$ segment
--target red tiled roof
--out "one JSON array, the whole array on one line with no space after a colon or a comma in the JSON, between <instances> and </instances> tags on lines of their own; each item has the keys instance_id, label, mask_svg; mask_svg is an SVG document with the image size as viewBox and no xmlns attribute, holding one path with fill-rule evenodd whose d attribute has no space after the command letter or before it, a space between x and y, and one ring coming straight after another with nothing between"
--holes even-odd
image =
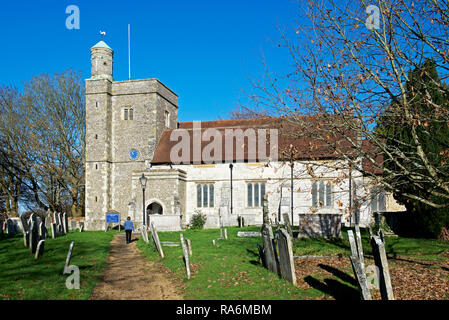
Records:
<instances>
[{"instance_id":1,"label":"red tiled roof","mask_svg":"<svg viewBox=\"0 0 449 320\"><path fill-rule=\"evenodd\" d=\"M255 144L264 143L259 141L258 130L262 129L266 130L275 129L278 133L278 145L269 145L270 139L267 133L264 155L270 156L270 150L277 151L275 155L279 160L290 159L291 146L296 152L293 158L299 160L338 159L338 154L331 146L336 145L343 149L350 150L351 146L345 138L345 134L355 137L355 133L344 129L340 132L326 131L326 126L319 116L300 117L301 122L290 118L267 118L211 121L197 122L201 127L201 137L209 129L215 129L221 136L222 153L218 159L217 163L242 161L247 162L258 161L257 156L258 148L256 152L256 160L248 151L249 142L246 138L242 144L236 147L237 143L235 139L232 152L226 153L225 145L226 137L240 129L244 132L248 129L253 129L256 137ZM151 164L174 163L170 158L171 150L179 150L179 140L178 135L182 132L190 137L188 143L190 156L182 158L183 163L193 163L193 150L199 150L203 151L213 140L202 141L198 136L194 137L194 131L199 133L200 130L193 130L195 122L184 122L178 124L178 130L168 129L163 132L157 146ZM243 148L242 156L237 152L237 148ZM322 137L326 137L330 144L322 140ZM335 124L337 117L331 120ZM170 139L173 134L173 141ZM212 151L211 156L215 156ZM174 148L178 145L178 149Z\"/></svg>"}]
</instances>

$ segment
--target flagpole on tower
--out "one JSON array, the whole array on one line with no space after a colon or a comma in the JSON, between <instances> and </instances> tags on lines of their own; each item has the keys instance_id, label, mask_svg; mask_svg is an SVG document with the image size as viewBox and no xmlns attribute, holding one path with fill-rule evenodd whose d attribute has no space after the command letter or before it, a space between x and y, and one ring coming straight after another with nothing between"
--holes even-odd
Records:
<instances>
[{"instance_id":1,"label":"flagpole on tower","mask_svg":"<svg viewBox=\"0 0 449 320\"><path fill-rule=\"evenodd\" d=\"M131 57L130 42L130 24L128 24L128 51L129 55L128 59L129 67L129 80L131 80L131 59L130 55Z\"/></svg>"}]
</instances>

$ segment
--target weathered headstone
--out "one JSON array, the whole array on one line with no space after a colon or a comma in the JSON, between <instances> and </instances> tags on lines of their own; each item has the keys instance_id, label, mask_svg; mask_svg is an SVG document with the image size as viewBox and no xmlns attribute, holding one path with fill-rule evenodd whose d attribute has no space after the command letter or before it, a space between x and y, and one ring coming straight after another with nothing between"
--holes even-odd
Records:
<instances>
[{"instance_id":1,"label":"weathered headstone","mask_svg":"<svg viewBox=\"0 0 449 320\"><path fill-rule=\"evenodd\" d=\"M68 222L68 218L67 213L64 213L63 216L63 222L62 220L64 232L66 234L68 234L69 230Z\"/></svg>"},{"instance_id":2,"label":"weathered headstone","mask_svg":"<svg viewBox=\"0 0 449 320\"><path fill-rule=\"evenodd\" d=\"M66 259L64 268L63 273L64 274L67 268L70 264L70 262L73 250L74 245L74 241L72 241L70 245Z\"/></svg>"},{"instance_id":3,"label":"weathered headstone","mask_svg":"<svg viewBox=\"0 0 449 320\"><path fill-rule=\"evenodd\" d=\"M361 235L359 226L357 224L355 227L355 237L357 248L359 258L362 265L363 270L365 270L364 259L364 258Z\"/></svg>"},{"instance_id":4,"label":"weathered headstone","mask_svg":"<svg viewBox=\"0 0 449 320\"><path fill-rule=\"evenodd\" d=\"M381 296L383 300L394 300L393 290L390 277L389 268L386 253L384 243L378 236L372 236L371 239L371 244L374 258L376 266L379 270L379 285Z\"/></svg>"},{"instance_id":5,"label":"weathered headstone","mask_svg":"<svg viewBox=\"0 0 449 320\"><path fill-rule=\"evenodd\" d=\"M165 241L160 241L161 245L164 246L171 247L175 247L180 246L180 243L179 242Z\"/></svg>"},{"instance_id":6,"label":"weathered headstone","mask_svg":"<svg viewBox=\"0 0 449 320\"><path fill-rule=\"evenodd\" d=\"M216 246L215 240L212 240L213 247L214 246Z\"/></svg>"},{"instance_id":7,"label":"weathered headstone","mask_svg":"<svg viewBox=\"0 0 449 320\"><path fill-rule=\"evenodd\" d=\"M162 248L158 235L158 234L153 222L151 222L150 226L153 240L157 250L162 258L164 258L164 254Z\"/></svg>"},{"instance_id":8,"label":"weathered headstone","mask_svg":"<svg viewBox=\"0 0 449 320\"><path fill-rule=\"evenodd\" d=\"M348 237L350 245L351 251L352 256L353 256L359 259L359 253L357 249L357 245L355 241L353 232L352 230L348 230Z\"/></svg>"},{"instance_id":9,"label":"weathered headstone","mask_svg":"<svg viewBox=\"0 0 449 320\"><path fill-rule=\"evenodd\" d=\"M189 254L190 255L192 255L193 254L192 249L192 247L190 239L185 239L187 247Z\"/></svg>"},{"instance_id":10,"label":"weathered headstone","mask_svg":"<svg viewBox=\"0 0 449 320\"><path fill-rule=\"evenodd\" d=\"M56 223L51 223L52 237L54 239L58 236Z\"/></svg>"},{"instance_id":11,"label":"weathered headstone","mask_svg":"<svg viewBox=\"0 0 449 320\"><path fill-rule=\"evenodd\" d=\"M225 227L224 232L224 237L227 241L228 237L227 230Z\"/></svg>"},{"instance_id":12,"label":"weathered headstone","mask_svg":"<svg viewBox=\"0 0 449 320\"><path fill-rule=\"evenodd\" d=\"M36 222L32 222L31 225L30 229L29 238L30 245L29 246L31 255L32 253L33 255L36 251L37 245L39 240L39 236L38 227L35 223Z\"/></svg>"},{"instance_id":13,"label":"weathered headstone","mask_svg":"<svg viewBox=\"0 0 449 320\"><path fill-rule=\"evenodd\" d=\"M8 218L6 222L7 224L7 231L8 235L15 235L16 233L16 228L14 224L13 220Z\"/></svg>"},{"instance_id":14,"label":"weathered headstone","mask_svg":"<svg viewBox=\"0 0 449 320\"><path fill-rule=\"evenodd\" d=\"M26 219L24 214L23 213L20 217L20 219L22 227L23 233L25 233L29 231L29 225L27 219Z\"/></svg>"},{"instance_id":15,"label":"weathered headstone","mask_svg":"<svg viewBox=\"0 0 449 320\"><path fill-rule=\"evenodd\" d=\"M148 234L146 228L142 227L141 230L142 239L148 244L149 243Z\"/></svg>"},{"instance_id":16,"label":"weathered headstone","mask_svg":"<svg viewBox=\"0 0 449 320\"><path fill-rule=\"evenodd\" d=\"M24 246L28 248L29 246L29 233L30 235L29 231L27 231L23 233L24 241Z\"/></svg>"},{"instance_id":17,"label":"weathered headstone","mask_svg":"<svg viewBox=\"0 0 449 320\"><path fill-rule=\"evenodd\" d=\"M190 268L189 255L188 250L186 244L184 240L183 234L181 232L180 237L181 243L183 251L183 253L186 269L187 279L190 279L191 275Z\"/></svg>"},{"instance_id":18,"label":"weathered headstone","mask_svg":"<svg viewBox=\"0 0 449 320\"><path fill-rule=\"evenodd\" d=\"M35 259L37 259L43 255L44 251L45 240L40 240L37 246L35 254Z\"/></svg>"},{"instance_id":19,"label":"weathered headstone","mask_svg":"<svg viewBox=\"0 0 449 320\"><path fill-rule=\"evenodd\" d=\"M296 285L296 279L294 263L293 258L292 241L290 236L286 230L281 228L278 233L278 240L279 260L280 270L282 278Z\"/></svg>"},{"instance_id":20,"label":"weathered headstone","mask_svg":"<svg viewBox=\"0 0 449 320\"><path fill-rule=\"evenodd\" d=\"M367 282L366 275L363 269L359 258L354 256L351 256L350 258L354 274L355 274L356 278L360 291L361 296L363 300L372 300L369 288L368 287Z\"/></svg>"},{"instance_id":21,"label":"weathered headstone","mask_svg":"<svg viewBox=\"0 0 449 320\"><path fill-rule=\"evenodd\" d=\"M290 236L292 239L293 237L293 235L290 221L289 216L286 212L285 214L284 212L283 217L286 230Z\"/></svg>"},{"instance_id":22,"label":"weathered headstone","mask_svg":"<svg viewBox=\"0 0 449 320\"><path fill-rule=\"evenodd\" d=\"M262 236L261 232L249 232L239 231L237 234L238 237L260 237Z\"/></svg>"},{"instance_id":23,"label":"weathered headstone","mask_svg":"<svg viewBox=\"0 0 449 320\"><path fill-rule=\"evenodd\" d=\"M268 269L274 273L279 274L278 260L275 248L273 232L272 231L271 226L264 223L261 231L263 243L264 253L264 258Z\"/></svg>"}]
</instances>

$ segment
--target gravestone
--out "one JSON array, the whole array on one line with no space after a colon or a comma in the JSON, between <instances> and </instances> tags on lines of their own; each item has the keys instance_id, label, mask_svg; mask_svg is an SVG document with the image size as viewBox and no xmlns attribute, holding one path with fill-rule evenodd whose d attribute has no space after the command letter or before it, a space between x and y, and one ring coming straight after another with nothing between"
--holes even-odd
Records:
<instances>
[{"instance_id":1,"label":"gravestone","mask_svg":"<svg viewBox=\"0 0 449 320\"><path fill-rule=\"evenodd\" d=\"M360 290L361 296L363 300L372 300L369 288L368 287L367 282L366 275L363 269L359 258L354 256L351 256L350 258L353 271L357 281Z\"/></svg>"},{"instance_id":2,"label":"gravestone","mask_svg":"<svg viewBox=\"0 0 449 320\"><path fill-rule=\"evenodd\" d=\"M274 273L279 274L279 269L277 256L275 248L274 238L272 230L270 225L264 223L261 230L264 252L264 259L268 269Z\"/></svg>"},{"instance_id":3,"label":"gravestone","mask_svg":"<svg viewBox=\"0 0 449 320\"><path fill-rule=\"evenodd\" d=\"M392 286L390 276L388 263L385 250L384 242L377 236L373 236L371 239L371 243L375 264L379 270L379 286L381 294L382 300L394 300L394 298Z\"/></svg>"},{"instance_id":4,"label":"gravestone","mask_svg":"<svg viewBox=\"0 0 449 320\"><path fill-rule=\"evenodd\" d=\"M43 255L44 251L45 240L40 240L37 246L35 254L35 259L37 259Z\"/></svg>"},{"instance_id":5,"label":"gravestone","mask_svg":"<svg viewBox=\"0 0 449 320\"><path fill-rule=\"evenodd\" d=\"M192 247L190 239L185 239L188 251L190 256L193 254L192 249Z\"/></svg>"},{"instance_id":6,"label":"gravestone","mask_svg":"<svg viewBox=\"0 0 449 320\"><path fill-rule=\"evenodd\" d=\"M224 232L224 237L227 241L228 237L227 230L225 227Z\"/></svg>"},{"instance_id":7,"label":"gravestone","mask_svg":"<svg viewBox=\"0 0 449 320\"><path fill-rule=\"evenodd\" d=\"M237 234L238 237L260 237L262 236L261 232L247 232L239 231Z\"/></svg>"},{"instance_id":8,"label":"gravestone","mask_svg":"<svg viewBox=\"0 0 449 320\"><path fill-rule=\"evenodd\" d=\"M7 225L7 231L8 235L15 235L16 233L16 228L14 224L13 220L8 218L6 221Z\"/></svg>"},{"instance_id":9,"label":"gravestone","mask_svg":"<svg viewBox=\"0 0 449 320\"><path fill-rule=\"evenodd\" d=\"M181 243L183 251L184 258L186 269L187 279L190 279L191 275L190 270L189 255L187 247L184 240L183 234L181 232L180 237Z\"/></svg>"},{"instance_id":10,"label":"gravestone","mask_svg":"<svg viewBox=\"0 0 449 320\"><path fill-rule=\"evenodd\" d=\"M51 223L52 237L54 239L58 236L56 223Z\"/></svg>"},{"instance_id":11,"label":"gravestone","mask_svg":"<svg viewBox=\"0 0 449 320\"><path fill-rule=\"evenodd\" d=\"M28 248L29 246L29 233L30 235L29 231L27 231L23 233L24 241L24 246Z\"/></svg>"},{"instance_id":12,"label":"gravestone","mask_svg":"<svg viewBox=\"0 0 449 320\"><path fill-rule=\"evenodd\" d=\"M64 275L65 273L67 268L70 264L70 262L73 250L74 245L74 241L72 241L70 245L66 259L64 268L63 273Z\"/></svg>"},{"instance_id":13,"label":"gravestone","mask_svg":"<svg viewBox=\"0 0 449 320\"><path fill-rule=\"evenodd\" d=\"M76 230L77 228L77 221L75 220L71 220L71 225L70 229L72 230Z\"/></svg>"},{"instance_id":14,"label":"gravestone","mask_svg":"<svg viewBox=\"0 0 449 320\"><path fill-rule=\"evenodd\" d=\"M29 225L27 220L24 214L23 213L20 217L20 220L22 225L22 229L24 233L28 232L29 230Z\"/></svg>"},{"instance_id":15,"label":"gravestone","mask_svg":"<svg viewBox=\"0 0 449 320\"><path fill-rule=\"evenodd\" d=\"M158 235L158 234L153 222L151 222L150 226L153 240L157 250L162 258L164 258L164 254L162 248Z\"/></svg>"},{"instance_id":16,"label":"gravestone","mask_svg":"<svg viewBox=\"0 0 449 320\"><path fill-rule=\"evenodd\" d=\"M64 213L63 216L63 222L62 220L64 232L66 234L68 234L69 230L68 222L68 218L67 213Z\"/></svg>"},{"instance_id":17,"label":"gravestone","mask_svg":"<svg viewBox=\"0 0 449 320\"><path fill-rule=\"evenodd\" d=\"M279 259L280 271L282 278L292 283L296 286L297 285L296 280L295 270L293 258L292 239L289 234L286 230L281 228L278 233L278 241Z\"/></svg>"},{"instance_id":18,"label":"gravestone","mask_svg":"<svg viewBox=\"0 0 449 320\"><path fill-rule=\"evenodd\" d=\"M35 223L36 222L32 222L30 228L29 236L29 240L30 246L29 244L30 253L33 254L36 252L37 245L39 240L39 236L38 227Z\"/></svg>"},{"instance_id":19,"label":"gravestone","mask_svg":"<svg viewBox=\"0 0 449 320\"><path fill-rule=\"evenodd\" d=\"M148 244L149 243L148 234L146 228L142 227L141 230L142 239Z\"/></svg>"},{"instance_id":20,"label":"gravestone","mask_svg":"<svg viewBox=\"0 0 449 320\"><path fill-rule=\"evenodd\" d=\"M293 235L290 221L289 216L287 213L284 213L283 216L284 222L286 229L286 230L291 238L293 238Z\"/></svg>"},{"instance_id":21,"label":"gravestone","mask_svg":"<svg viewBox=\"0 0 449 320\"><path fill-rule=\"evenodd\" d=\"M216 246L215 240L212 240L213 247L214 246Z\"/></svg>"},{"instance_id":22,"label":"gravestone","mask_svg":"<svg viewBox=\"0 0 449 320\"><path fill-rule=\"evenodd\" d=\"M161 245L163 246L172 247L176 247L180 246L180 243L171 241L160 241Z\"/></svg>"}]
</instances>

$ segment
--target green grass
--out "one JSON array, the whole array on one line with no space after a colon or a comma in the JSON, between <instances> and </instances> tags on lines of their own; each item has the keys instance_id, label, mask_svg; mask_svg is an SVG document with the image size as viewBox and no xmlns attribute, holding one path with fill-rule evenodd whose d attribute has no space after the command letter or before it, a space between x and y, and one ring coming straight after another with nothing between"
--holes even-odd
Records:
<instances>
[{"instance_id":1,"label":"green grass","mask_svg":"<svg viewBox=\"0 0 449 320\"><path fill-rule=\"evenodd\" d=\"M112 238L116 231L93 231L79 232L71 231L68 235L53 239L46 239L44 255L36 261L34 257L24 245L23 236L19 235L11 237L0 235L0 299L23 299L30 300L39 299L44 300L49 299L53 300L68 299L88 299L91 295L92 290L98 281L106 262ZM70 264L78 266L80 270L80 289L68 290L65 285L68 275L62 275L67 254L71 241L75 242Z\"/></svg>"},{"instance_id":2,"label":"green grass","mask_svg":"<svg viewBox=\"0 0 449 320\"><path fill-rule=\"evenodd\" d=\"M160 261L171 270L177 282L183 282L185 289L184 297L188 299L238 300L243 299L257 300L264 299L280 299L284 300L295 299L311 299L317 294L312 290L304 290L296 287L263 268L259 261L257 247L257 243L261 243L261 238L237 238L237 231L260 231L260 227L248 227L244 228L228 228L228 240L216 240L220 234L219 229L195 230L183 230L184 237L191 240L193 254L190 258L192 270L199 269L190 280L186 280L185 266L183 260L182 247L163 247L165 258L161 260L151 240L148 246L140 238L137 244L146 257L154 261ZM158 232L161 241L179 241L179 232ZM214 247L212 242L215 238L218 247Z\"/></svg>"},{"instance_id":3,"label":"green grass","mask_svg":"<svg viewBox=\"0 0 449 320\"><path fill-rule=\"evenodd\" d=\"M186 279L183 256L181 247L163 247L165 258L160 258L150 238L150 245L145 244L141 238L137 244L139 248L147 258L153 261L159 261L171 270L177 283L181 282L185 289L184 297L188 299L212 299L216 300L239 299L257 300L262 299L311 299L322 296L325 289L319 289L322 284L315 285L313 289L304 289L296 287L263 268L259 261L257 249L257 243L261 243L261 238L240 238L236 236L238 231L260 231L260 227L228 228L228 240L215 240L219 247L212 246L212 240L219 237L219 229L195 230L183 230L184 237L192 241L193 254L190 258L194 270L198 270L190 280ZM444 259L441 253L449 253L449 243L438 240L400 238L396 237L386 237L386 247L388 257L419 257L419 259ZM294 255L317 255L349 257L351 253L346 230L343 230L341 239L309 239L295 240L293 244ZM354 281L342 282L336 278L340 283L330 284L341 288L341 296L348 294L354 295ZM160 241L179 241L179 232L159 232ZM368 232L362 231L362 237L364 253L368 256L372 255ZM352 270L343 270L348 273L346 279L353 277ZM308 280L317 282L315 275L309 275Z\"/></svg>"}]
</instances>

